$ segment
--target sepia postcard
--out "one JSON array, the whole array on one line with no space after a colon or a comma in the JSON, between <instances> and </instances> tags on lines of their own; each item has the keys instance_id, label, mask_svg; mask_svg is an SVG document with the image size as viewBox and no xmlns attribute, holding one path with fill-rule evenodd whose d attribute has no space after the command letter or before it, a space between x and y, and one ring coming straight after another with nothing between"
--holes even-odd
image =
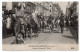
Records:
<instances>
[{"instance_id":1,"label":"sepia postcard","mask_svg":"<svg viewBox=\"0 0 80 52\"><path fill-rule=\"evenodd\" d=\"M79 2L77 1L65 1L57 2L59 1L55 2L46 2L48 1L42 2L29 2L25 1L27 2L2 2L2 50L5 51L34 51L32 50L37 51L42 50L44 51L48 50L52 51L57 50L68 50L73 51L73 50L77 51L79 49L79 45L78 40L79 42L78 27L78 23L79 19L78 21L79 15Z\"/></svg>"}]
</instances>

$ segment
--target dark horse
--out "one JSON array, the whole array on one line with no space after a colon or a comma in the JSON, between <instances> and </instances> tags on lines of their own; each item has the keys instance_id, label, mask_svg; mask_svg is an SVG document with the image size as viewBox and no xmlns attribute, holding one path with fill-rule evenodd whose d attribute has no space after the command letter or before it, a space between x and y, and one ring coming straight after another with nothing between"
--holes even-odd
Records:
<instances>
[{"instance_id":1,"label":"dark horse","mask_svg":"<svg viewBox=\"0 0 80 52\"><path fill-rule=\"evenodd\" d=\"M18 39L17 39L19 34L21 31L21 24L20 20L16 18L17 19L15 23L14 28L15 37L15 41L18 45Z\"/></svg>"},{"instance_id":2,"label":"dark horse","mask_svg":"<svg viewBox=\"0 0 80 52\"><path fill-rule=\"evenodd\" d=\"M44 23L45 25L44 21L44 17L41 15L37 15L40 26L40 31L44 30Z\"/></svg>"},{"instance_id":3,"label":"dark horse","mask_svg":"<svg viewBox=\"0 0 80 52\"><path fill-rule=\"evenodd\" d=\"M53 30L53 26L52 17L49 17L47 21L48 25L48 27L51 31L50 32Z\"/></svg>"},{"instance_id":4,"label":"dark horse","mask_svg":"<svg viewBox=\"0 0 80 52\"><path fill-rule=\"evenodd\" d=\"M23 39L24 33L21 32L21 22L19 18L21 17L19 16L13 17L12 15L11 21L12 19L11 23L11 27L12 33L15 38L14 43L18 43L16 44L20 43L18 41L19 36L20 38L20 33Z\"/></svg>"},{"instance_id":5,"label":"dark horse","mask_svg":"<svg viewBox=\"0 0 80 52\"><path fill-rule=\"evenodd\" d=\"M26 20L27 24L28 25L24 24L25 26L25 35L27 30L28 33L28 37L30 38L34 37L38 37L38 34L37 34L39 30L39 28L37 24L34 20L31 15L30 15L28 20ZM34 35L31 34L34 33Z\"/></svg>"}]
</instances>

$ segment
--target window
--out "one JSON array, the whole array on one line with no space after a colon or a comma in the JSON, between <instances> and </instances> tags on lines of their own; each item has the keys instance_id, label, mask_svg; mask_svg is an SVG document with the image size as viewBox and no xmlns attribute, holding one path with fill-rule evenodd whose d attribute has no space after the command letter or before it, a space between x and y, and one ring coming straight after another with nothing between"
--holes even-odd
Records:
<instances>
[{"instance_id":1,"label":"window","mask_svg":"<svg viewBox=\"0 0 80 52\"><path fill-rule=\"evenodd\" d=\"M51 5L50 6L51 8Z\"/></svg>"},{"instance_id":2,"label":"window","mask_svg":"<svg viewBox=\"0 0 80 52\"><path fill-rule=\"evenodd\" d=\"M51 13L51 10L50 11Z\"/></svg>"}]
</instances>

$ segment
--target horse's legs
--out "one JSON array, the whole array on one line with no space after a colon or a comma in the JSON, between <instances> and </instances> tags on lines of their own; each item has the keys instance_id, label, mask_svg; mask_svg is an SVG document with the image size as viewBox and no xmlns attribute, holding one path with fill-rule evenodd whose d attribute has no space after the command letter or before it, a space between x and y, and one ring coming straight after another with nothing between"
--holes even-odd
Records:
<instances>
[{"instance_id":1,"label":"horse's legs","mask_svg":"<svg viewBox=\"0 0 80 52\"><path fill-rule=\"evenodd\" d=\"M17 40L18 36L18 33L16 33L15 36L15 43L18 44L18 38Z\"/></svg>"},{"instance_id":2,"label":"horse's legs","mask_svg":"<svg viewBox=\"0 0 80 52\"><path fill-rule=\"evenodd\" d=\"M19 32L23 35L23 40L24 38L24 33L23 32Z\"/></svg>"},{"instance_id":3,"label":"horse's legs","mask_svg":"<svg viewBox=\"0 0 80 52\"><path fill-rule=\"evenodd\" d=\"M25 28L24 29L25 25L24 24L20 24L20 33L23 35L23 39L25 39ZM21 31L22 29L24 32Z\"/></svg>"},{"instance_id":4,"label":"horse's legs","mask_svg":"<svg viewBox=\"0 0 80 52\"><path fill-rule=\"evenodd\" d=\"M32 28L30 26L29 30L29 34L28 32L29 35L30 40L32 37Z\"/></svg>"},{"instance_id":5,"label":"horse's legs","mask_svg":"<svg viewBox=\"0 0 80 52\"><path fill-rule=\"evenodd\" d=\"M51 32L53 32L53 23L51 26Z\"/></svg>"},{"instance_id":6,"label":"horse's legs","mask_svg":"<svg viewBox=\"0 0 80 52\"><path fill-rule=\"evenodd\" d=\"M13 29L13 36L15 36L15 31L13 27L12 31Z\"/></svg>"},{"instance_id":7,"label":"horse's legs","mask_svg":"<svg viewBox=\"0 0 80 52\"><path fill-rule=\"evenodd\" d=\"M38 26L37 27L36 25L35 30L36 37L38 37L38 29L39 31Z\"/></svg>"},{"instance_id":8,"label":"horse's legs","mask_svg":"<svg viewBox=\"0 0 80 52\"><path fill-rule=\"evenodd\" d=\"M26 38L26 32L27 28L25 24L24 27L24 32L25 30L24 35L25 40Z\"/></svg>"},{"instance_id":9,"label":"horse's legs","mask_svg":"<svg viewBox=\"0 0 80 52\"><path fill-rule=\"evenodd\" d=\"M52 25L50 23L50 33L52 30Z\"/></svg>"},{"instance_id":10,"label":"horse's legs","mask_svg":"<svg viewBox=\"0 0 80 52\"><path fill-rule=\"evenodd\" d=\"M17 22L14 28L15 38L15 43L18 44L18 36L20 32L21 28L20 30L20 24L18 23Z\"/></svg>"},{"instance_id":11,"label":"horse's legs","mask_svg":"<svg viewBox=\"0 0 80 52\"><path fill-rule=\"evenodd\" d=\"M18 37L19 31L17 31L17 27L15 26L14 32L15 38L15 43L18 44Z\"/></svg>"},{"instance_id":12,"label":"horse's legs","mask_svg":"<svg viewBox=\"0 0 80 52\"><path fill-rule=\"evenodd\" d=\"M60 27L58 23L58 32Z\"/></svg>"}]
</instances>

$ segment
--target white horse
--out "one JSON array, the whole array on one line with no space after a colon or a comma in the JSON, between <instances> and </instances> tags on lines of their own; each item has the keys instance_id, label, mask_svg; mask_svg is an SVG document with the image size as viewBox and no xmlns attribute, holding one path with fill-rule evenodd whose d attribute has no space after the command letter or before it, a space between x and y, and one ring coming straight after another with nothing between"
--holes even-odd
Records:
<instances>
[{"instance_id":1,"label":"white horse","mask_svg":"<svg viewBox=\"0 0 80 52\"><path fill-rule=\"evenodd\" d=\"M7 29L10 29L11 25L11 19L9 15L6 20L7 21L6 24Z\"/></svg>"},{"instance_id":2,"label":"white horse","mask_svg":"<svg viewBox=\"0 0 80 52\"><path fill-rule=\"evenodd\" d=\"M61 19L57 19L58 24L57 22L58 31L59 31L60 25L59 26L60 20Z\"/></svg>"},{"instance_id":3,"label":"white horse","mask_svg":"<svg viewBox=\"0 0 80 52\"><path fill-rule=\"evenodd\" d=\"M53 22L53 28L55 27L59 28L58 29L59 32L60 24L59 26L60 20L61 19L57 19L55 22L55 18L52 22Z\"/></svg>"}]
</instances>

